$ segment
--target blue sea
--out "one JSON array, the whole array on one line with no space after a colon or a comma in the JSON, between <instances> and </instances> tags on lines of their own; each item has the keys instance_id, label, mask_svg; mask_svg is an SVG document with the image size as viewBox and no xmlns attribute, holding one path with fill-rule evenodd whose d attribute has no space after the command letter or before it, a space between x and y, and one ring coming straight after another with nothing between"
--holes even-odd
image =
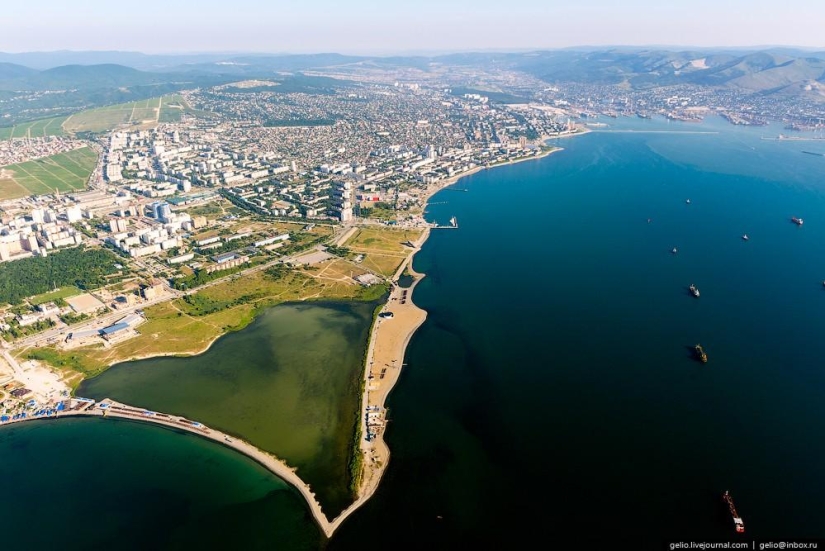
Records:
<instances>
[{"instance_id":1,"label":"blue sea","mask_svg":"<svg viewBox=\"0 0 825 551\"><path fill-rule=\"evenodd\" d=\"M310 545L335 549L396 548L512 548L514 541L569 542L602 549L606 542L630 541L634 549L657 549L671 541L736 539L721 493L729 489L747 528L743 539L825 537L825 472L823 468L825 421L825 178L825 159L802 151L825 153L825 142L765 140L785 131L780 126L742 129L715 118L700 124L634 119L607 119L608 126L582 136L550 142L565 149L541 160L487 170L459 181L468 192L440 191L427 217L444 223L456 215L459 230L435 230L414 261L415 270L428 274L414 292L414 301L430 313L410 343L402 377L390 397L387 439L393 455L378 493L326 543L302 522L279 522L246 548L281 549ZM65 445L63 457L81 457L88 465L129 465L148 450L115 453L100 445L87 454L79 444L75 455ZM121 478L60 478L64 494L95 493L106 485L122 484L128 500L130 470L124 467ZM61 526L56 520L23 507L11 509L15 525ZM291 498L265 510L277 518L306 519L305 507ZM16 476L34 478L56 462L35 453ZM0 458L15 454L25 436L0 429ZM13 494L22 503L44 499L40 485ZM158 547L188 547L184 536L158 538ZM117 517L117 508L108 508L105 521L128 526L132 515ZM695 344L703 345L709 360L703 365L693 354ZM192 492L167 476L168 492ZM245 511L265 511L250 493ZM78 424L49 427L78 434ZM689 284L699 287L701 298L690 296ZM210 521L215 530L223 520L216 514ZM159 462L168 450L160 449L152 457Z\"/></svg>"}]
</instances>

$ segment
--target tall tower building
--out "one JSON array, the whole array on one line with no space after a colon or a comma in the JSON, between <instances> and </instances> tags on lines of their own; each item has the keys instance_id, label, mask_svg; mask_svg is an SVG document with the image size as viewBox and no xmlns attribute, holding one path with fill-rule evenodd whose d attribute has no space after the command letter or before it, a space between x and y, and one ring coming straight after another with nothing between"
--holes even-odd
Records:
<instances>
[{"instance_id":1,"label":"tall tower building","mask_svg":"<svg viewBox=\"0 0 825 551\"><path fill-rule=\"evenodd\" d=\"M350 182L340 181L333 184L333 205L332 210L334 215L336 215L341 222L347 222L353 219L352 198L352 185Z\"/></svg>"}]
</instances>

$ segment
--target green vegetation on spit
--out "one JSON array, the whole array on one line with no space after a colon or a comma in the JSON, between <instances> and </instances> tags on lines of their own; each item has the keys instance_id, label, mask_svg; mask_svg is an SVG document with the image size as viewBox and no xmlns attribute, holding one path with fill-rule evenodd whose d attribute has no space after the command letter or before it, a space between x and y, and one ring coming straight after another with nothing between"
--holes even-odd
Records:
<instances>
[{"instance_id":1,"label":"green vegetation on spit","mask_svg":"<svg viewBox=\"0 0 825 551\"><path fill-rule=\"evenodd\" d=\"M360 450L360 445L363 434L360 419L361 412L360 409L356 412L355 427L349 461L350 487L352 495L356 497L363 475L362 465L363 467L364 458ZM382 295L373 311L370 326L369 334L372 335L379 314L386 300L387 294ZM366 390L365 382L365 378L361 377L358 392L358 396L363 396ZM362 361L362 365L366 366L368 351L369 351L368 345L364 350Z\"/></svg>"}]
</instances>

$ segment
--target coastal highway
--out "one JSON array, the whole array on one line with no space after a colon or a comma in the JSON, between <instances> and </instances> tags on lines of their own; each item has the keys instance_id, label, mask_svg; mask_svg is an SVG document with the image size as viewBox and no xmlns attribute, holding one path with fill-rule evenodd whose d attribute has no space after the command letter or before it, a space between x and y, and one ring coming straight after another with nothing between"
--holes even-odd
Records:
<instances>
[{"instance_id":1,"label":"coastal highway","mask_svg":"<svg viewBox=\"0 0 825 551\"><path fill-rule=\"evenodd\" d=\"M80 324L69 326L55 327L40 333L18 340L9 347L4 341L0 341L4 347L15 349L43 345L64 338L69 332L79 332L96 328L101 329L112 324L119 319L138 310L176 298L183 294L177 291L169 290L170 291L155 299L114 311Z\"/></svg>"}]
</instances>

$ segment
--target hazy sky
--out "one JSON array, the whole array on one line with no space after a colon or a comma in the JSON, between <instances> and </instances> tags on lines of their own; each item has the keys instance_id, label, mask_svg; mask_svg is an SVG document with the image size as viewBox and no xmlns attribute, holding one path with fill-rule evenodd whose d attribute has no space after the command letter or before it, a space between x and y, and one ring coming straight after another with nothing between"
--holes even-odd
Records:
<instances>
[{"instance_id":1,"label":"hazy sky","mask_svg":"<svg viewBox=\"0 0 825 551\"><path fill-rule=\"evenodd\" d=\"M362 0L140 0L132 2L116 0L6 0L0 12L0 51L12 52L54 50L130 50L151 53L212 51L384 53L493 49L559 47L582 45L677 45L716 46L785 45L825 47L825 0Z\"/></svg>"}]
</instances>

